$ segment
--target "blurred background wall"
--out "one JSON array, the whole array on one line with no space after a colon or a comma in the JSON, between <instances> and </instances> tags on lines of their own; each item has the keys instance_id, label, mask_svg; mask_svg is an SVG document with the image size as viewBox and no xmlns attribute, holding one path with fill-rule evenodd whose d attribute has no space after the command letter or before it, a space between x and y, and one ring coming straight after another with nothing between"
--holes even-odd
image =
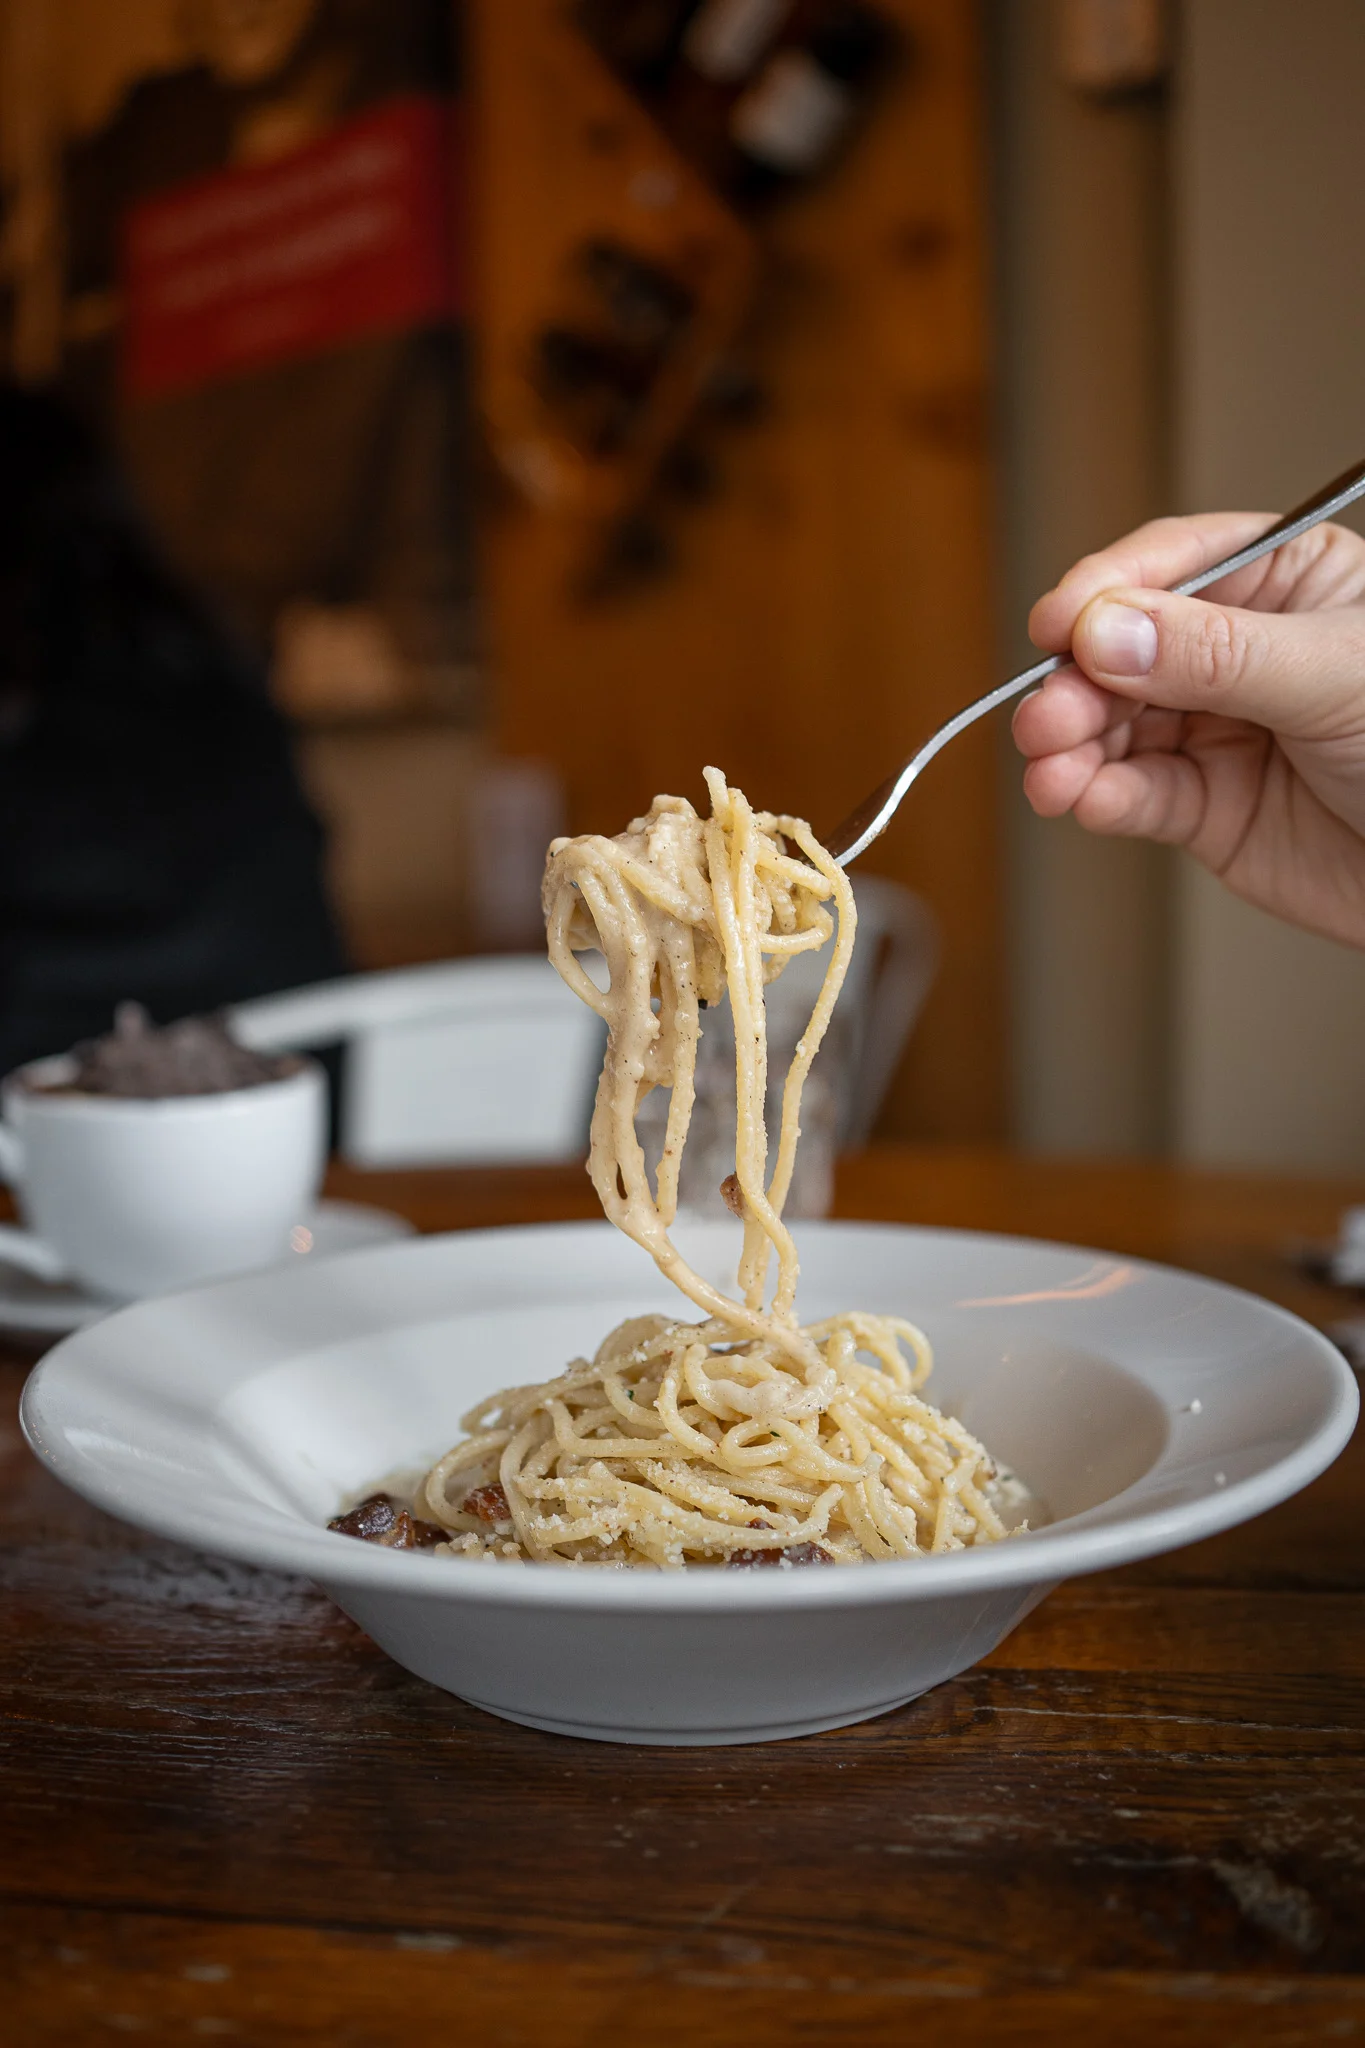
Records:
<instances>
[{"instance_id":1,"label":"blurred background wall","mask_svg":"<svg viewBox=\"0 0 1365 2048\"><path fill-rule=\"evenodd\" d=\"M170 552L264 657L331 836L331 883L359 966L533 944L539 852L555 829L612 828L664 786L695 795L713 759L760 800L831 823L944 715L1024 657L1028 605L1079 554L1165 508L1293 501L1365 445L1358 116L1365 80L1365 12L1349 0L704 0L123 0L0 0L0 272L7 367L24 381L55 380L108 427ZM1365 963L1232 904L1176 859L1031 818L1005 734L978 729L936 765L870 863L928 900L943 935L939 979L883 1116L887 1134L1310 1167L1365 1160Z\"/></svg>"},{"instance_id":2,"label":"blurred background wall","mask_svg":"<svg viewBox=\"0 0 1365 2048\"><path fill-rule=\"evenodd\" d=\"M1182 505L1290 505L1365 449L1365 220L1360 164L1361 108L1365 100L1365 10L1348 0L1314 0L1289 8L1267 0L1193 0L1184 10L1171 178L1176 224L1177 489ZM1175 1132L1183 1154L1232 1163L1359 1168L1365 1154L1365 957L1287 928L1227 898L1199 874L1181 871L1175 937Z\"/></svg>"},{"instance_id":3,"label":"blurred background wall","mask_svg":"<svg viewBox=\"0 0 1365 2048\"><path fill-rule=\"evenodd\" d=\"M1148 89L1113 93L1078 91L1067 57L1085 7L1000 0L989 14L995 178L1004 634L1001 661L1024 657L1020 629L1032 598L1080 553L1163 510L1240 505L1282 510L1365 448L1365 286L1358 257L1365 234L1358 159L1365 66L1365 12L1351 0L1185 0L1165 11L1166 61ZM1013 758L1003 766L1009 819L1014 1101L1019 1141L1039 1151L1163 1151L1210 1163L1347 1169L1365 1160L1365 959L1295 931L1233 900L1192 866L1152 847L1089 841L1069 824L1039 823L1020 802Z\"/></svg>"},{"instance_id":4,"label":"blurred background wall","mask_svg":"<svg viewBox=\"0 0 1365 2048\"><path fill-rule=\"evenodd\" d=\"M997 663L1003 675L1031 661L1025 627L1031 603L1080 555L1166 509L1171 502L1171 231L1168 175L1172 59L1168 19L1159 7L1076 6L1065 0L994 0L986 15L992 166L1001 584ZM1001 799L1007 817L1012 1100L1015 1135L1027 1150L1096 1154L1161 1151L1170 1136L1170 856L1142 843L1091 840L1069 821L1040 822L1022 800L1017 754L1001 730Z\"/></svg>"},{"instance_id":5,"label":"blurred background wall","mask_svg":"<svg viewBox=\"0 0 1365 2048\"><path fill-rule=\"evenodd\" d=\"M106 425L175 560L267 656L275 698L296 723L303 772L332 830L332 883L359 966L536 942L535 872L554 829L614 828L665 788L701 797L700 767L716 760L760 802L830 824L992 669L994 618L985 112L980 17L954 0L420 0L148 0L114 11L85 0L2 0L10 363L26 379L53 378ZM982 731L958 746L871 863L926 897L946 938L934 991L886 1109L888 1129L932 1137L999 1138L1007 1129L1006 1023L995 739Z\"/></svg>"},{"instance_id":6,"label":"blurred background wall","mask_svg":"<svg viewBox=\"0 0 1365 2048\"><path fill-rule=\"evenodd\" d=\"M555 762L575 829L631 815L660 787L696 795L699 766L716 761L758 802L832 825L941 719L986 683L994 661L986 144L978 11L943 0L886 0L851 12L862 41L818 53L847 74L847 138L817 175L766 183L728 153L713 122L742 82L697 74L686 33L658 83L607 34L616 63L605 69L559 0L471 9L470 67L482 81L483 395L491 458L502 487L485 523L490 649L501 747ZM936 1138L995 1139L1006 1131L1005 1012L995 737L983 729L948 753L867 864L926 898L945 937L938 979L885 1112L886 1129ZM583 429L534 399L523 367L547 331L583 328L583 258L602 248L631 249L689 295L682 371L694 346L708 366L669 459L640 487L652 414L614 451L583 461ZM654 418L662 430L672 398L661 383ZM595 9L610 32L632 9ZM754 8L693 12L744 20Z\"/></svg>"}]
</instances>

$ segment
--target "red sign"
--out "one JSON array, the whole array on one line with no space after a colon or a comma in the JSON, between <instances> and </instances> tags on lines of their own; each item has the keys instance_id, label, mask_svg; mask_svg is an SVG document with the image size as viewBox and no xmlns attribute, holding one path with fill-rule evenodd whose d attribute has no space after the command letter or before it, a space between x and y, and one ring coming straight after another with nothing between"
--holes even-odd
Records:
<instances>
[{"instance_id":1,"label":"red sign","mask_svg":"<svg viewBox=\"0 0 1365 2048\"><path fill-rule=\"evenodd\" d=\"M272 163L231 169L159 194L131 209L125 225L124 274L127 311L123 364L125 388L136 398L215 381L237 372L317 354L351 337L393 331L459 311L462 300L454 227L453 108L432 98L404 97L350 121L320 141Z\"/></svg>"}]
</instances>

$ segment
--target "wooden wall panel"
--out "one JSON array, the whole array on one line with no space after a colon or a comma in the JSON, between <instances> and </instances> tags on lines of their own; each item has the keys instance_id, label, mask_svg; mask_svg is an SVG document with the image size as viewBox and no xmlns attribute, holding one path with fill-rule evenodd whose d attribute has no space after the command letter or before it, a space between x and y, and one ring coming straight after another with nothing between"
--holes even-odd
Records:
<instances>
[{"instance_id":1,"label":"wooden wall panel","mask_svg":"<svg viewBox=\"0 0 1365 2048\"><path fill-rule=\"evenodd\" d=\"M498 738L506 751L551 759L566 779L572 827L615 830L659 789L700 796L702 765L717 763L757 802L829 826L945 715L991 681L990 508L980 84L975 9L959 0L882 0L914 36L919 56L892 83L846 164L816 193L790 206L765 231L757 339L773 400L763 422L728 442L718 500L679 518L675 566L654 584L596 603L572 595L580 524L508 496L488 523L486 566ZM978 730L937 763L867 864L918 889L936 909L944 935L941 975L888 1106L887 1130L939 1137L993 1137L1004 1129L1003 1028L994 736ZM601 177L600 123L583 107L606 79L569 27L561 0L474 0L471 39L484 391L494 406L512 308L527 304L528 273L544 256L547 220L584 178Z\"/></svg>"}]
</instances>

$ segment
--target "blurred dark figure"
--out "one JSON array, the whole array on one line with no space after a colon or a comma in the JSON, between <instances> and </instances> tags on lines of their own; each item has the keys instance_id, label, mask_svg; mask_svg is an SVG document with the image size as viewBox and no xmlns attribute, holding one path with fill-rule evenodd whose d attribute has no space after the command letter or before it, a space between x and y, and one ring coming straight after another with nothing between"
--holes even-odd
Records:
<instances>
[{"instance_id":1,"label":"blurred dark figure","mask_svg":"<svg viewBox=\"0 0 1365 2048\"><path fill-rule=\"evenodd\" d=\"M116 1001L136 998L160 1021L343 972L346 965L321 880L322 835L296 780L285 730L267 697L262 669L162 561L119 475L84 425L55 400L0 382L0 1072L107 1028Z\"/></svg>"}]
</instances>

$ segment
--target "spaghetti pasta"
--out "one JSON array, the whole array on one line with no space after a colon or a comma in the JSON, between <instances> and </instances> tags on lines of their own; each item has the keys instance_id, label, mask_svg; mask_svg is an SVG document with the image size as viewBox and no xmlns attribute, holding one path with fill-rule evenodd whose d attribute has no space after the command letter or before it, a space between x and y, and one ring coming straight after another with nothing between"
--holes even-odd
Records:
<instances>
[{"instance_id":1,"label":"spaghetti pasta","mask_svg":"<svg viewBox=\"0 0 1365 2048\"><path fill-rule=\"evenodd\" d=\"M757 813L716 769L706 770L711 816L666 795L618 836L560 839L551 846L544 888L550 955L566 982L606 1020L609 1040L591 1127L589 1171L608 1218L643 1247L704 1317L698 1324L655 1315L629 1320L553 1381L496 1393L464 1417L466 1436L429 1471L416 1494L416 1513L449 1532L448 1553L584 1565L791 1564L906 1558L1004 1537L1011 1485L972 1434L921 1396L933 1359L925 1336L902 1318L850 1311L804 1329L796 1320L797 1251L781 1215L796 1156L802 1089L840 991L853 945L856 915L848 880L801 819ZM734 1017L737 1099L735 1170L725 1194L745 1225L736 1302L690 1268L669 1237L691 1111L701 1010L728 997ZM832 941L828 971L786 1077L774 1161L768 1172L764 987L794 954ZM642 1101L656 1087L671 1091L662 1156L652 1183L635 1124ZM578 956L596 948L606 957L610 984L600 992Z\"/></svg>"}]
</instances>

